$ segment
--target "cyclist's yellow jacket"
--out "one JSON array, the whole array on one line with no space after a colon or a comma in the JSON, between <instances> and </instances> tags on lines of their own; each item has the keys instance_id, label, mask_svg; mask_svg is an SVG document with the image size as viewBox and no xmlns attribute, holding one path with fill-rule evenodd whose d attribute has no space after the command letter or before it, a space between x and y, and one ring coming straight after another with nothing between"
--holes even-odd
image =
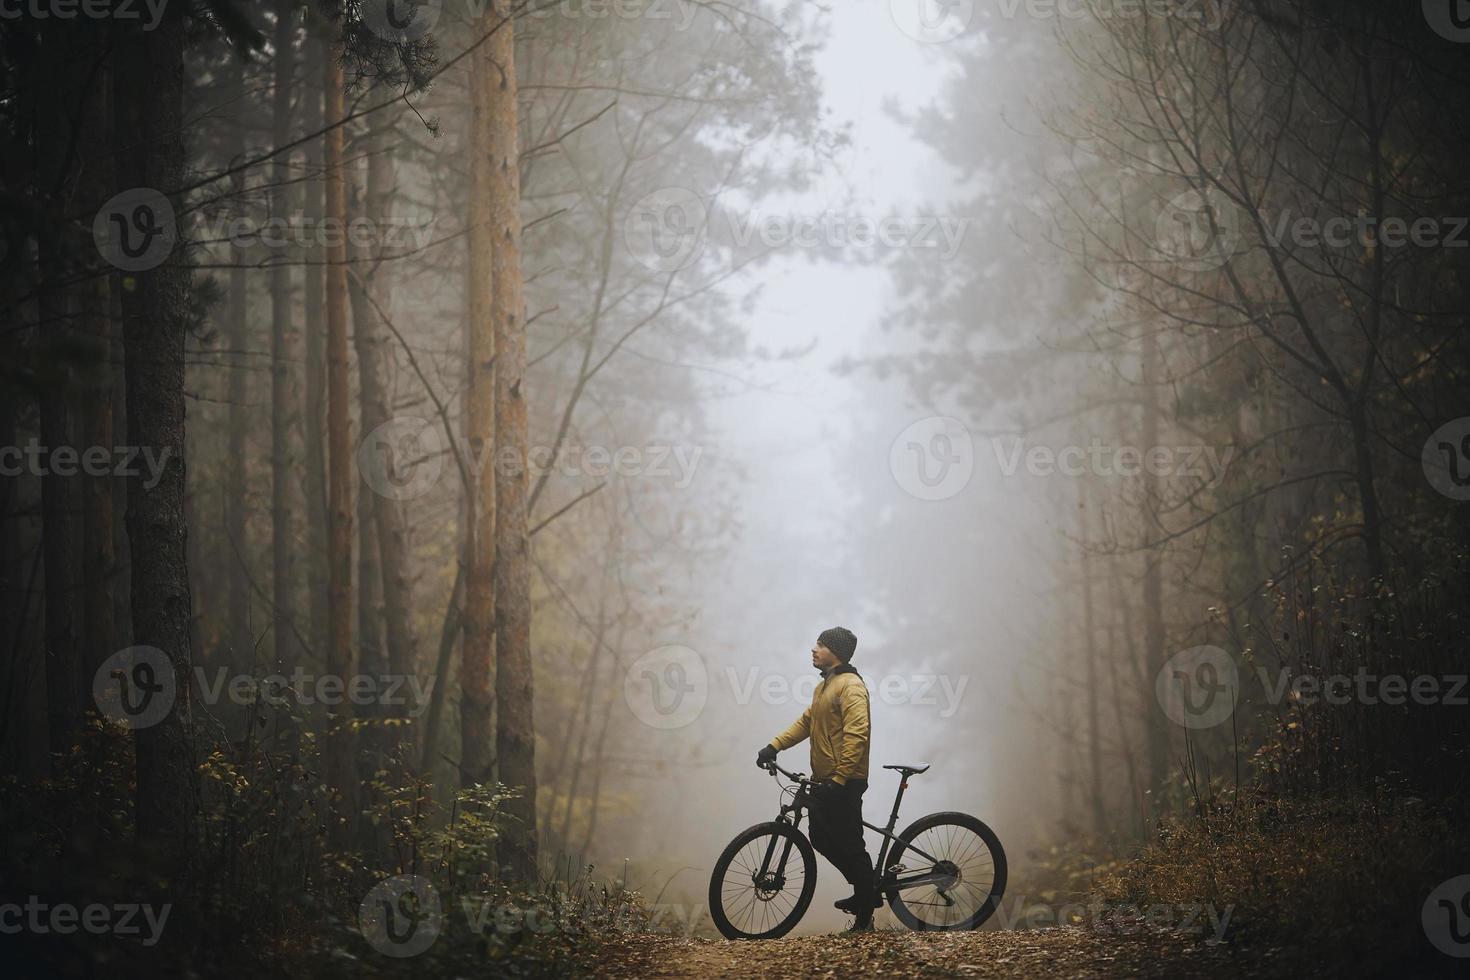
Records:
<instances>
[{"instance_id":1,"label":"cyclist's yellow jacket","mask_svg":"<svg viewBox=\"0 0 1470 980\"><path fill-rule=\"evenodd\" d=\"M869 767L870 728L869 695L863 680L850 664L840 664L826 673L815 689L812 702L800 718L769 743L780 752L810 737L812 778L818 780L830 779L840 785L851 779L867 780Z\"/></svg>"}]
</instances>

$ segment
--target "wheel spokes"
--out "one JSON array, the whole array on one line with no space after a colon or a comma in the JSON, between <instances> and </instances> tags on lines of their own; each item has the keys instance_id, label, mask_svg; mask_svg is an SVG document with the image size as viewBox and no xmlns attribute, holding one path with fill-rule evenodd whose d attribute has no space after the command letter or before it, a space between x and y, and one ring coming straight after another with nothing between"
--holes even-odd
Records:
<instances>
[{"instance_id":1,"label":"wheel spokes","mask_svg":"<svg viewBox=\"0 0 1470 980\"><path fill-rule=\"evenodd\" d=\"M918 859L918 866L905 869L908 876L933 876L939 880L928 880L899 891L899 899L913 914L927 925L943 928L953 927L972 918L991 897L996 883L996 867L994 857L986 840L970 828L956 824L944 824L921 831L901 853L899 861ZM934 862L922 856L920 851L933 856Z\"/></svg>"},{"instance_id":2,"label":"wheel spokes","mask_svg":"<svg viewBox=\"0 0 1470 980\"><path fill-rule=\"evenodd\" d=\"M740 932L751 935L768 933L792 914L806 883L806 864L794 847L787 853L791 841L782 835L767 833L754 838L738 850L726 867L720 883L721 902L726 918ZM761 874L763 862L766 866L764 878Z\"/></svg>"}]
</instances>

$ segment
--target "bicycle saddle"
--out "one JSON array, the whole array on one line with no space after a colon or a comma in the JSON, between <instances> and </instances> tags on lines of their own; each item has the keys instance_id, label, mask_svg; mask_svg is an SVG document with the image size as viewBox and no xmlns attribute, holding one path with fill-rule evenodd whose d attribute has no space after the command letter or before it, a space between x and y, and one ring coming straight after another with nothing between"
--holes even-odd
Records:
<instances>
[{"instance_id":1,"label":"bicycle saddle","mask_svg":"<svg viewBox=\"0 0 1470 980\"><path fill-rule=\"evenodd\" d=\"M924 773L930 768L930 764L923 764L918 766L902 765L886 765L882 768L898 771L905 776Z\"/></svg>"}]
</instances>

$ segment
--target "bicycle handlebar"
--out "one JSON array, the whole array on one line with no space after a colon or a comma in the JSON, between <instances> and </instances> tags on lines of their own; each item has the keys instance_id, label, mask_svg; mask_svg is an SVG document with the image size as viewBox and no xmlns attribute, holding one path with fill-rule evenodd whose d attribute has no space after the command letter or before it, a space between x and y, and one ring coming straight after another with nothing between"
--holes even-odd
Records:
<instances>
[{"instance_id":1,"label":"bicycle handlebar","mask_svg":"<svg viewBox=\"0 0 1470 980\"><path fill-rule=\"evenodd\" d=\"M773 777L779 773L787 778L802 784L810 784L812 781L805 774L797 773L787 770L782 767L773 761L761 767L767 769Z\"/></svg>"}]
</instances>

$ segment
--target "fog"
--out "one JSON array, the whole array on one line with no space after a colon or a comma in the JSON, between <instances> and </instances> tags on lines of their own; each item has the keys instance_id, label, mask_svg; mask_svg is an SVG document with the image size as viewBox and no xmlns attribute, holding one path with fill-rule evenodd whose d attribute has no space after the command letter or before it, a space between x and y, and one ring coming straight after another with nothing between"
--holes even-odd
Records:
<instances>
[{"instance_id":1,"label":"fog","mask_svg":"<svg viewBox=\"0 0 1470 980\"><path fill-rule=\"evenodd\" d=\"M964 450L969 478L941 500L926 500L907 448L890 458L904 431L954 410L950 404L917 400L904 380L843 368L855 361L910 354L915 340L884 325L903 299L890 271L896 249L879 245L844 258L788 244L725 288L734 295L754 297L741 320L750 349L803 353L777 365L729 358L695 373L709 406L700 475L690 492L726 482L738 489L739 535L721 555L693 570L690 595L700 609L690 628L659 637L695 655L708 704L684 726L644 737L661 776L631 808L636 831L625 849L658 891L676 869L686 868L666 894L700 906L711 860L735 830L774 817L780 798L772 779L752 766L755 750L801 714L820 675L810 666L810 646L823 628L846 624L859 636L856 665L873 695L872 779L864 800L865 820L884 825L899 779L881 765L931 762L931 774L915 777L904 799L900 828L914 815L950 808L983 814L1006 840L1028 847L1057 775L1043 758L1016 765L1031 719L1016 698L1048 610L1049 570L1035 567L1055 533L1028 500L1024 479L1007 478L987 441ZM736 222L778 216L877 221L889 215L949 222L961 246L971 236L1015 238L963 204L963 175L914 137L907 119L953 95L957 72L951 55L900 30L887 2L863 0L833 8L824 19L824 45L814 64L821 80L824 121L851 139L805 190L768 200ZM817 933L841 924L829 903L847 892L841 877L827 871L800 931ZM953 268L943 232L933 229L908 257ZM655 697L652 681L633 678L638 697ZM1023 97L1008 107L1035 128ZM783 762L806 771L804 746ZM875 855L881 838L870 830L867 845Z\"/></svg>"},{"instance_id":2,"label":"fog","mask_svg":"<svg viewBox=\"0 0 1470 980\"><path fill-rule=\"evenodd\" d=\"M0 635L11 638L0 751L13 888L66 896L145 893L191 909L190 933L149 963L200 970L249 946L261 972L392 970L382 956L464 972L490 959L557 976L627 933L736 937L709 900L727 842L777 815L795 787L756 758L814 699L818 634L849 628L872 715L865 820L885 823L903 764L932 767L910 778L896 830L930 813L982 822L980 853L1001 867L973 914L939 925L914 914L902 891L966 883L962 860L924 855L917 883L886 876L878 926L1012 930L1081 898L1247 909L1253 937L1316 933L1302 912L1376 873L1317 844L1356 841L1395 819L1401 866L1364 914L1393 932L1449 856L1425 842L1464 815L1442 776L1463 761L1464 723L1451 705L1470 494L1464 124L1454 113L1470 31L1436 5L969 0L412 0L67 6L30 0L0 17L0 345L7 367L0 399ZM457 903L582 916L537 944L518 929L440 928ZM848 882L820 858L815 897L761 939L838 931ZM1365 686L1341 703L1315 694L1365 674L1436 682L1405 705ZM26 936L38 964L111 951ZM1267 895L1258 882L1308 865L1341 871ZM1284 826L1280 868L1263 868L1259 836ZM777 759L800 773L823 765L804 741ZM747 890L785 892L752 871Z\"/></svg>"}]
</instances>

